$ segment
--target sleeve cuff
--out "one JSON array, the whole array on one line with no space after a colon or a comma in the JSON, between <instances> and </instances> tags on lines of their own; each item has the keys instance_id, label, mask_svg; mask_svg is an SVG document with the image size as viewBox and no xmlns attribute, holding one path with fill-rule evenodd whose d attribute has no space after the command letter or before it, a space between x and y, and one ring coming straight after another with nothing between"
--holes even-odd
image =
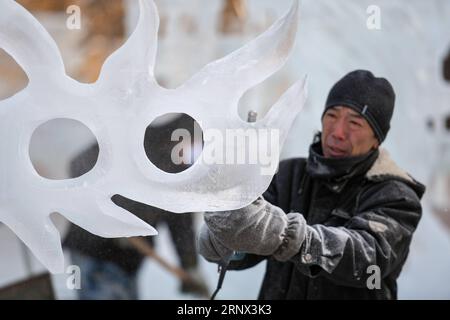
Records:
<instances>
[{"instance_id":1,"label":"sleeve cuff","mask_svg":"<svg viewBox=\"0 0 450 320\"><path fill-rule=\"evenodd\" d=\"M283 262L288 260L295 255L299 253L303 242L305 238L307 225L303 215L294 212L287 214L288 223L282 236L283 239L281 244L273 255L275 259Z\"/></svg>"}]
</instances>

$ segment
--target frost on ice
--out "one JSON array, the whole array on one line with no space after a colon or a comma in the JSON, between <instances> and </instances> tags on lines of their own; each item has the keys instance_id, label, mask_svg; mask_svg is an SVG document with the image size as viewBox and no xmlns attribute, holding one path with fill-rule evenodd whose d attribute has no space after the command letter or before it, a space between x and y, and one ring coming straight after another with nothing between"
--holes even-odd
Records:
<instances>
[{"instance_id":1,"label":"frost on ice","mask_svg":"<svg viewBox=\"0 0 450 320\"><path fill-rule=\"evenodd\" d=\"M183 85L172 90L159 87L153 73L157 48L157 34L159 22L156 6L152 0L139 0L140 16L137 27L125 44L104 62L98 82L91 84L82 84L67 76L60 53L53 39L32 15L13 0L2 0L0 6L0 47L10 54L28 75L30 85L14 96L0 102L0 220L16 233L51 272L63 272L64 262L59 234L49 217L51 213L58 212L74 223L94 234L104 237L121 237L155 235L156 230L110 200L116 194L173 212L215 211L240 208L250 203L266 190L276 170L261 176L259 164L209 164L197 162L187 170L177 174L163 172L151 163L146 156L143 141L146 128L155 118L168 113L186 113L196 120L206 133L211 128L224 134L226 129L279 129L280 145L273 157L278 159L278 154L295 117L300 111L306 98L305 80L298 81L285 93L264 118L255 123L246 123L238 117L238 101L246 91L264 80L283 66L293 47L298 21L298 4L295 0L292 9L263 34L240 49L221 59L207 65ZM59 181L45 179L37 174L29 158L29 143L35 129L48 121L59 118L70 119L84 123L96 136L100 149L97 163L91 171L77 178ZM221 141L205 137L204 152L215 147ZM227 144L223 152L234 152Z\"/></svg>"}]
</instances>

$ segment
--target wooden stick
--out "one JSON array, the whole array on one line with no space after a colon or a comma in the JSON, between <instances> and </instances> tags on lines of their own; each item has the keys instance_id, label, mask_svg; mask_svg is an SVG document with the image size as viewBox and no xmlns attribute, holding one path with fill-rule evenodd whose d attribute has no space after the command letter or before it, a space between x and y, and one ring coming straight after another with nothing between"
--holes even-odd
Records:
<instances>
[{"instance_id":1,"label":"wooden stick","mask_svg":"<svg viewBox=\"0 0 450 320\"><path fill-rule=\"evenodd\" d=\"M178 278L184 281L192 281L192 279L186 271L179 267L172 265L159 255L156 252L152 247L152 246L142 239L137 237L128 238L129 242L141 253L146 256L152 258L158 262L162 267L174 275Z\"/></svg>"}]
</instances>

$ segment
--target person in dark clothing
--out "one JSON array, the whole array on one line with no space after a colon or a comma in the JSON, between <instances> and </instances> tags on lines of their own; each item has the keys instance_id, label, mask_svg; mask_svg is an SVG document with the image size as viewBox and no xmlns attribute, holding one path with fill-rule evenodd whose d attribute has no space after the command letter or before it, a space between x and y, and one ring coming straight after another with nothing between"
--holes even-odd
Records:
<instances>
[{"instance_id":1,"label":"person in dark clothing","mask_svg":"<svg viewBox=\"0 0 450 320\"><path fill-rule=\"evenodd\" d=\"M396 165L385 149L379 147L388 133L395 102L395 92L387 79L375 77L370 71L357 70L348 74L336 83L330 91L322 117L322 132L316 135L309 151L309 157L284 160L279 165L279 169L266 192L250 205L238 210L205 213L205 223L201 229L198 241L200 253L209 261L216 263L230 259L234 251L245 252L244 259L230 262L230 268L238 270L251 267L267 259L267 267L258 299L397 299L397 279L407 258L412 237L421 217L422 210L420 202L425 187Z\"/></svg>"}]
</instances>

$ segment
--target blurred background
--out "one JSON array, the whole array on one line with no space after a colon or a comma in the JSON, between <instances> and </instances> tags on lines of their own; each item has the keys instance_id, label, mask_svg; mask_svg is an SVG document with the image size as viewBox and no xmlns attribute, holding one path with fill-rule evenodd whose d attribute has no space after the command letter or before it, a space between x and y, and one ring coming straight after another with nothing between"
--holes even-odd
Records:
<instances>
[{"instance_id":1,"label":"blurred background","mask_svg":"<svg viewBox=\"0 0 450 320\"><path fill-rule=\"evenodd\" d=\"M282 152L282 158L306 156L315 131L320 130L320 119L327 94L332 85L346 73L355 69L366 69L389 80L396 90L397 100L390 133L384 145L399 164L427 187L423 202L423 217L413 239L409 257L399 280L399 299L450 299L450 18L450 0L341 0L302 0L300 4L300 22L295 49L287 64L268 80L247 92L240 101L239 114L245 121L249 110L256 111L261 118L289 86L307 73L309 81L309 98L304 110L296 120ZM79 298L204 299L214 290L218 276L216 267L197 255L195 249L195 237L203 219L200 213L186 214L184 218L124 199L116 198L115 202L156 225L160 234L152 239L136 242L121 239L105 240L73 227L61 216L52 217L64 240L67 265L76 264L91 272L82 279L82 291L69 285L71 273L51 276L12 232L0 223L0 298L75 299ZM159 45L155 74L158 81L164 87L175 88L197 72L202 66L235 50L261 33L289 9L292 0L155 0L160 14ZM17 0L43 24L56 41L63 55L67 73L80 82L95 83L104 60L126 40L136 24L139 9L137 0ZM88 128L78 122L67 120L54 120L36 129L30 145L30 158L39 174L50 179L65 179L83 174L93 167L98 151L95 138ZM148 159L166 172L179 172L186 169L185 165L173 166L168 163L171 148L170 135L174 128L193 130L197 123L186 114L169 114L149 125L144 142L146 150L158 150L156 157ZM218 299L253 299L257 297L265 267L263 263L249 270L228 273ZM0 48L0 100L11 96L27 86L27 76L11 57ZM80 28L69 29L66 22L74 17L73 5L80 9ZM193 141L191 158L195 159L201 149L201 141Z\"/></svg>"}]
</instances>

